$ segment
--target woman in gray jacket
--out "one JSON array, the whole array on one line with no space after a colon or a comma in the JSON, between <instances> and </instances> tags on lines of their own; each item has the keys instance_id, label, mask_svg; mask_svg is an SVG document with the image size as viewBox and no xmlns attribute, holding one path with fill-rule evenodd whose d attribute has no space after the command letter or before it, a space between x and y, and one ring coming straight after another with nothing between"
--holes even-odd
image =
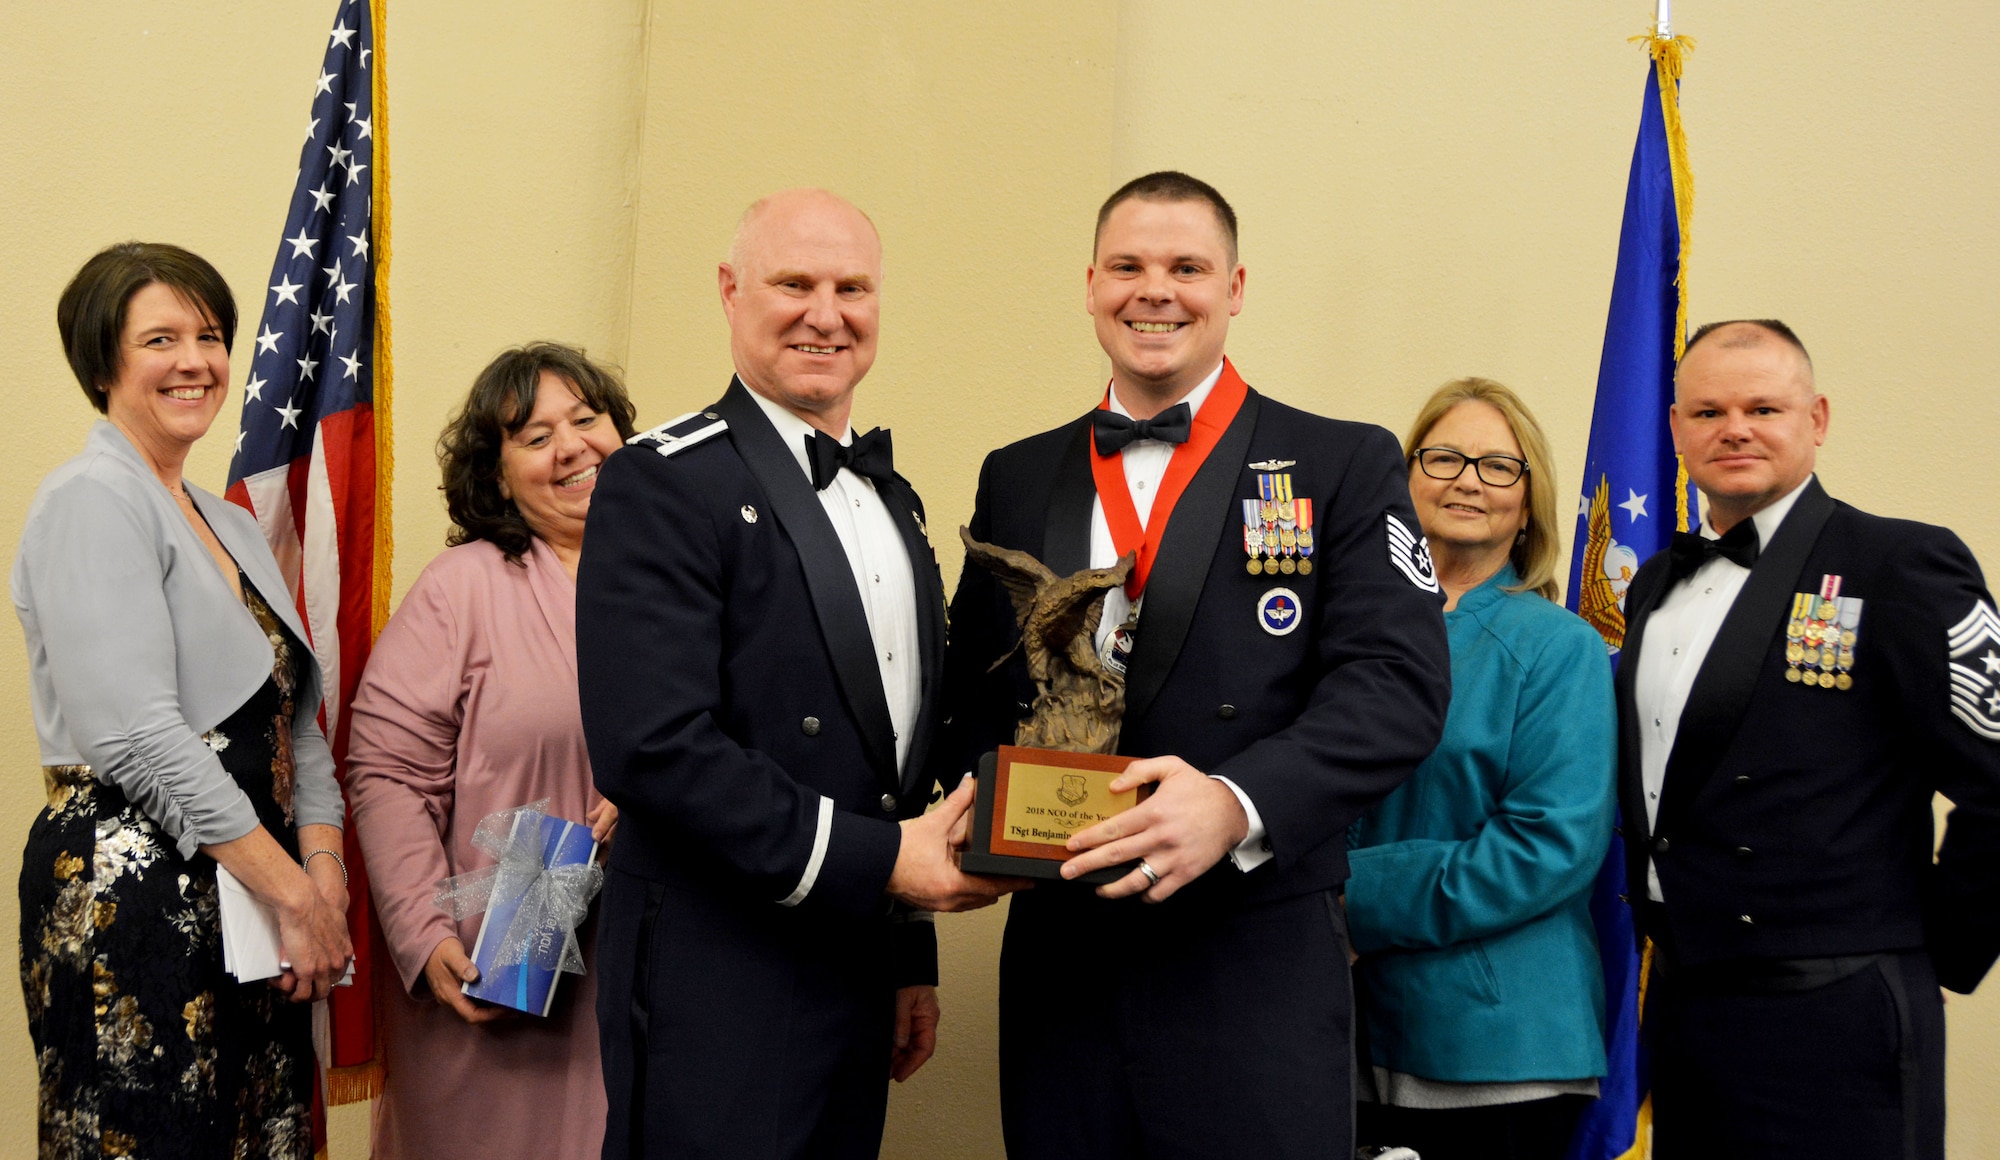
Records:
<instances>
[{"instance_id":1,"label":"woman in gray jacket","mask_svg":"<svg viewBox=\"0 0 2000 1160\"><path fill-rule=\"evenodd\" d=\"M101 414L81 454L51 472L35 496L11 574L12 596L28 642L32 699L49 805L32 824L20 880L22 982L39 1070L41 1155L311 1156L311 1000L324 997L351 957L340 846L341 801L326 743L316 723L321 675L275 561L248 513L182 480L183 463L222 409L237 310L225 282L208 262L174 246L124 242L91 257L61 296L57 316L65 353L86 397ZM268 984L239 984L223 968L217 894L218 864L277 912L286 971Z\"/></svg>"}]
</instances>

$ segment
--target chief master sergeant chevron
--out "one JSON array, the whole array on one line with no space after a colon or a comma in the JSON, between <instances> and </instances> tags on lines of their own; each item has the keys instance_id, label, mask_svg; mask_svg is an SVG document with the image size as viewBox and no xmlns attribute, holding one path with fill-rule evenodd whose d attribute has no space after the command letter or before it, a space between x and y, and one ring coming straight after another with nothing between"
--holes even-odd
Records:
<instances>
[{"instance_id":1,"label":"chief master sergeant chevron","mask_svg":"<svg viewBox=\"0 0 2000 1160\"><path fill-rule=\"evenodd\" d=\"M1140 860L1139 868L1099 890L1046 883L1013 899L1001 959L1001 1086L1006 1147L1011 1158L1351 1157L1351 996L1339 887L1347 876L1347 826L1397 786L1437 744L1448 700L1449 660L1438 585L1413 512L1400 447L1385 429L1313 416L1251 390L1223 354L1229 322L1244 301L1234 213L1215 189L1179 172L1141 177L1115 192L1101 209L1085 298L1113 376L1077 420L993 453L983 466L971 531L979 540L1033 553L1060 575L1139 553L1131 582L1109 595L1098 642L1109 664L1126 668L1126 708L1119 751L1139 758L1120 781L1158 783L1149 801L1075 836L1065 874ZM1017 639L1011 599L981 568L966 567L954 602L947 678L954 738L941 756L961 770L1011 734L1034 694L1022 661L986 671ZM1337 383L1298 384L1315 397L1336 397Z\"/></svg>"},{"instance_id":2,"label":"chief master sergeant chevron","mask_svg":"<svg viewBox=\"0 0 2000 1160\"><path fill-rule=\"evenodd\" d=\"M944 643L943 590L915 491L892 470L886 430L854 438L848 421L855 387L874 360L881 279L881 242L865 214L823 190L771 194L747 210L718 277L736 375L718 403L644 434L606 461L596 490L578 580L576 631L582 715L598 788L622 811L599 919L599 1021L609 1108L604 1157L874 1157L880 1146L888 1078L906 1079L931 1053L938 1016L933 930L910 913L990 904L1010 883L966 878L949 855L948 833L971 799L969 783L925 817L930 785L922 776L936 718Z\"/></svg>"},{"instance_id":3,"label":"chief master sergeant chevron","mask_svg":"<svg viewBox=\"0 0 2000 1160\"><path fill-rule=\"evenodd\" d=\"M1812 472L1830 415L1803 344L1783 322L1739 321L1704 326L1691 337L1679 366L1669 426L1688 472L1708 503L1701 535L1683 534L1639 569L1627 593L1628 638L1618 673L1621 797L1639 927L1656 943L1643 1030L1651 1043L1656 1156L1663 1160L1943 1159L1944 1025L1938 985L1970 993L2000 951L2000 621L1974 558L1949 530L1860 512L1827 496ZM1933 860L1933 792L1955 804Z\"/></svg>"}]
</instances>

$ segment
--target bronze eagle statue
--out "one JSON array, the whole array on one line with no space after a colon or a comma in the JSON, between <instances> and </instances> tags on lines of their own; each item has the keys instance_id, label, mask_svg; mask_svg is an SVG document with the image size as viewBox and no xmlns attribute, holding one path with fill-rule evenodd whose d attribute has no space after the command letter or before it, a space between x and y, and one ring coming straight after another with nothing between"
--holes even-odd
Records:
<instances>
[{"instance_id":1,"label":"bronze eagle statue","mask_svg":"<svg viewBox=\"0 0 2000 1160\"><path fill-rule=\"evenodd\" d=\"M979 542L962 526L961 535L969 560L992 573L1010 593L1020 631L1020 640L989 667L996 670L1020 651L1038 691L1027 718L1017 726L1014 744L1073 752L1108 754L1116 750L1124 703L1124 677L1104 664L1094 644L1106 594L1126 581L1136 557L1129 553L1110 568L1085 570L1060 578L1029 553Z\"/></svg>"}]
</instances>

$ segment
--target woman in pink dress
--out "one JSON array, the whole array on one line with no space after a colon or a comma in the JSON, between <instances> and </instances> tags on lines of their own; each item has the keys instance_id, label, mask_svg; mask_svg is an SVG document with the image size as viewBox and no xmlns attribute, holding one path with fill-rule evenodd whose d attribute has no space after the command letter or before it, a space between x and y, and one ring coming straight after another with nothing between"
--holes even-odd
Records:
<instances>
[{"instance_id":1,"label":"woman in pink dress","mask_svg":"<svg viewBox=\"0 0 2000 1160\"><path fill-rule=\"evenodd\" d=\"M634 410L617 378L572 347L540 342L504 353L485 369L439 440L452 545L425 569L381 634L353 704L347 790L394 972L378 972L385 1089L374 1111L372 1144L376 1159L516 1156L592 1160L599 1156L605 1117L592 975L563 975L549 1016L528 1016L473 1001L460 988L478 976L468 957L481 918L455 921L432 902L438 880L494 864L471 840L481 817L544 799L549 816L588 821L601 841L609 838L617 813L594 790L576 694L573 584L592 490L600 463L631 436ZM594 940L588 922L578 934L588 969Z\"/></svg>"}]
</instances>

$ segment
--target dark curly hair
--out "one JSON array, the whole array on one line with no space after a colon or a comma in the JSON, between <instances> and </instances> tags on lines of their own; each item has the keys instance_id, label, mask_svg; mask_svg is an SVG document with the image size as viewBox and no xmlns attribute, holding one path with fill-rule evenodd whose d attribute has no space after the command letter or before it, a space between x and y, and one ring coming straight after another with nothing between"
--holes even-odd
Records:
<instances>
[{"instance_id":1,"label":"dark curly hair","mask_svg":"<svg viewBox=\"0 0 2000 1160\"><path fill-rule=\"evenodd\" d=\"M622 440L633 436L635 409L617 372L590 359L581 348L554 342L535 342L504 351L479 373L464 404L452 415L439 439L438 450L448 514L453 526L446 542L452 547L478 540L492 541L516 565L530 549L534 535L513 501L501 496L500 452L506 439L523 428L533 412L540 376L545 370L563 380L583 403L610 419Z\"/></svg>"}]
</instances>

